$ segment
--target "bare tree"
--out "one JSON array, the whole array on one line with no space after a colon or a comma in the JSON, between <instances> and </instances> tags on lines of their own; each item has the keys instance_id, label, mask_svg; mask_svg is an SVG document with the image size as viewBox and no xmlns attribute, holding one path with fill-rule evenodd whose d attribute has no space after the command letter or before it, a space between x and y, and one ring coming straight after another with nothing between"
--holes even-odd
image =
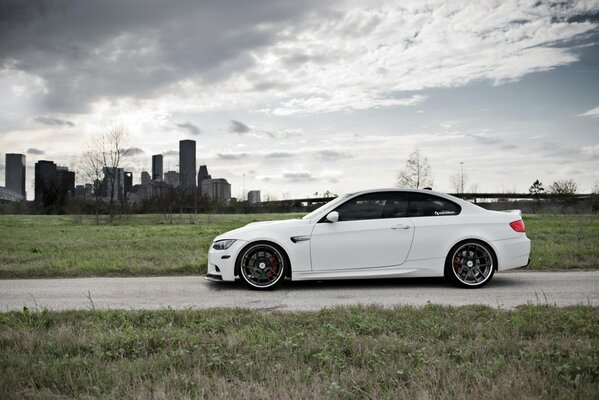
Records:
<instances>
[{"instance_id":1,"label":"bare tree","mask_svg":"<svg viewBox=\"0 0 599 400\"><path fill-rule=\"evenodd\" d=\"M417 188L432 187L433 182L431 168L426 157L422 157L420 150L416 149L410 156L406 162L404 169L399 172L396 184L398 187L407 188Z\"/></svg>"},{"instance_id":2,"label":"bare tree","mask_svg":"<svg viewBox=\"0 0 599 400\"><path fill-rule=\"evenodd\" d=\"M119 204L121 213L126 199L124 191L124 181L123 164L130 151L127 147L128 135L126 128L121 125L114 125L97 134L92 140L84 153L80 164L83 175L93 182L96 205L96 223L99 224L99 209L104 206L109 217L111 224Z\"/></svg>"},{"instance_id":3,"label":"bare tree","mask_svg":"<svg viewBox=\"0 0 599 400\"><path fill-rule=\"evenodd\" d=\"M576 182L570 178L566 180L558 180L553 183L548 189L549 193L554 194L560 196L570 196L576 193L578 188Z\"/></svg>"},{"instance_id":4,"label":"bare tree","mask_svg":"<svg viewBox=\"0 0 599 400\"><path fill-rule=\"evenodd\" d=\"M466 186L468 182L469 178L468 174L463 170L463 163L460 163L461 165L460 171L459 171L451 176L451 181L452 187L455 193L460 194L464 194Z\"/></svg>"}]
</instances>

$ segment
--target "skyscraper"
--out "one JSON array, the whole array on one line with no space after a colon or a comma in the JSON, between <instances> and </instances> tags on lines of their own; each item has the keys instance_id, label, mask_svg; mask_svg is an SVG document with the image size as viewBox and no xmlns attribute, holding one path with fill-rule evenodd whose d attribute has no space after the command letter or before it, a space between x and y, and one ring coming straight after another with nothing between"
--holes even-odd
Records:
<instances>
[{"instance_id":1,"label":"skyscraper","mask_svg":"<svg viewBox=\"0 0 599 400\"><path fill-rule=\"evenodd\" d=\"M71 197L75 196L75 171L69 171L67 167L56 166L56 185L59 196L66 196L68 193Z\"/></svg>"},{"instance_id":2,"label":"skyscraper","mask_svg":"<svg viewBox=\"0 0 599 400\"><path fill-rule=\"evenodd\" d=\"M7 153L5 157L5 163L6 167L5 174L6 188L15 192L21 195L26 199L26 192L25 188L26 176L26 169L25 165L26 159L25 155L21 154Z\"/></svg>"},{"instance_id":3,"label":"skyscraper","mask_svg":"<svg viewBox=\"0 0 599 400\"><path fill-rule=\"evenodd\" d=\"M141 184L144 185L149 185L151 180L151 178L150 174L146 171L142 171L141 174Z\"/></svg>"},{"instance_id":4,"label":"skyscraper","mask_svg":"<svg viewBox=\"0 0 599 400\"><path fill-rule=\"evenodd\" d=\"M69 171L67 167L57 166L53 161L41 160L35 164L35 201L42 204L45 207L64 206L68 198L75 196L75 171Z\"/></svg>"},{"instance_id":5,"label":"skyscraper","mask_svg":"<svg viewBox=\"0 0 599 400\"><path fill-rule=\"evenodd\" d=\"M164 180L166 184L171 186L175 188L176 187L178 187L179 183L179 173L175 171L167 171L164 175Z\"/></svg>"},{"instance_id":6,"label":"skyscraper","mask_svg":"<svg viewBox=\"0 0 599 400\"><path fill-rule=\"evenodd\" d=\"M53 161L41 160L35 164L35 201L38 202L49 203L54 196L50 196L55 192L57 167Z\"/></svg>"},{"instance_id":7,"label":"skyscraper","mask_svg":"<svg viewBox=\"0 0 599 400\"><path fill-rule=\"evenodd\" d=\"M152 156L152 180L163 180L163 155L161 154L157 154Z\"/></svg>"},{"instance_id":8,"label":"skyscraper","mask_svg":"<svg viewBox=\"0 0 599 400\"><path fill-rule=\"evenodd\" d=\"M197 178L198 184L198 188L200 192L200 196L205 196L202 190L203 185L202 182L207 179L211 179L211 175L208 173L207 166L205 165L201 165L199 169Z\"/></svg>"},{"instance_id":9,"label":"skyscraper","mask_svg":"<svg viewBox=\"0 0 599 400\"><path fill-rule=\"evenodd\" d=\"M181 140L179 143L179 157L180 187L185 190L193 190L196 186L196 142L193 140Z\"/></svg>"},{"instance_id":10,"label":"skyscraper","mask_svg":"<svg viewBox=\"0 0 599 400\"><path fill-rule=\"evenodd\" d=\"M208 173L207 166L205 165L201 165L198 172L197 180L198 182L198 186L202 186L201 185L202 180L206 179L211 178L210 174Z\"/></svg>"},{"instance_id":11,"label":"skyscraper","mask_svg":"<svg viewBox=\"0 0 599 400\"><path fill-rule=\"evenodd\" d=\"M110 198L115 201L119 201L123 199L126 194L125 191L125 173L123 168L116 168L107 167L103 168L104 178L102 186L103 188L103 197Z\"/></svg>"},{"instance_id":12,"label":"skyscraper","mask_svg":"<svg viewBox=\"0 0 599 400\"><path fill-rule=\"evenodd\" d=\"M131 172L126 171L125 173L124 171L124 189L125 195L127 195L131 192L133 185L133 173Z\"/></svg>"}]
</instances>

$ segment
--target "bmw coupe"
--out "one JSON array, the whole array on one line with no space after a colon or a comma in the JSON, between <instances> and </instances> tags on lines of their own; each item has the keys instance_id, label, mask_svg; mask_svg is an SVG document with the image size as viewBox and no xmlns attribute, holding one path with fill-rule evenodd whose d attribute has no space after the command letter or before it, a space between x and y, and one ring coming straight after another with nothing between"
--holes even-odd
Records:
<instances>
[{"instance_id":1,"label":"bmw coupe","mask_svg":"<svg viewBox=\"0 0 599 400\"><path fill-rule=\"evenodd\" d=\"M491 211L450 195L426 190L381 189L358 192L341 196L299 219L251 223L241 228L227 232L215 238L209 250L207 279L215 281L234 281L238 276L248 287L256 289L272 289L286 278L293 280L316 280L415 277L446 277L459 287L478 288L489 282L496 271L504 271L529 265L531 244L525 233L525 225L519 213Z\"/></svg>"}]
</instances>

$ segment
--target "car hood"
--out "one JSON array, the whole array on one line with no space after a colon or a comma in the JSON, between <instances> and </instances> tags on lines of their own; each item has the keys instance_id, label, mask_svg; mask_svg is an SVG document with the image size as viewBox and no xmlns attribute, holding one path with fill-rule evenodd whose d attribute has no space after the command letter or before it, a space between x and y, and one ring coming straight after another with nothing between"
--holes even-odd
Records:
<instances>
[{"instance_id":1,"label":"car hood","mask_svg":"<svg viewBox=\"0 0 599 400\"><path fill-rule=\"evenodd\" d=\"M270 230L285 229L295 226L305 225L310 223L310 220L296 219L290 219L286 220L264 221L250 223L242 227L224 233L216 237L214 240L229 239L244 239L246 234L266 229Z\"/></svg>"}]
</instances>

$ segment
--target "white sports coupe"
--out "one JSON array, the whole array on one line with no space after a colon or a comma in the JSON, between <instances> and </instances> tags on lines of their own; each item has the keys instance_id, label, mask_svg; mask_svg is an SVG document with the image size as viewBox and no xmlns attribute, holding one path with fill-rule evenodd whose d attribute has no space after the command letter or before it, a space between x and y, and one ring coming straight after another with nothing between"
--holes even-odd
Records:
<instances>
[{"instance_id":1,"label":"white sports coupe","mask_svg":"<svg viewBox=\"0 0 599 400\"><path fill-rule=\"evenodd\" d=\"M272 289L285 278L293 280L314 280L445 276L458 286L468 288L478 288L489 282L495 272L528 266L531 244L525 233L525 227L519 213L490 211L458 198L429 190L380 189L357 192L341 196L299 219L251 223L241 228L227 232L215 238L209 251L207 280L234 281L237 276L250 287L256 289Z\"/></svg>"}]
</instances>

